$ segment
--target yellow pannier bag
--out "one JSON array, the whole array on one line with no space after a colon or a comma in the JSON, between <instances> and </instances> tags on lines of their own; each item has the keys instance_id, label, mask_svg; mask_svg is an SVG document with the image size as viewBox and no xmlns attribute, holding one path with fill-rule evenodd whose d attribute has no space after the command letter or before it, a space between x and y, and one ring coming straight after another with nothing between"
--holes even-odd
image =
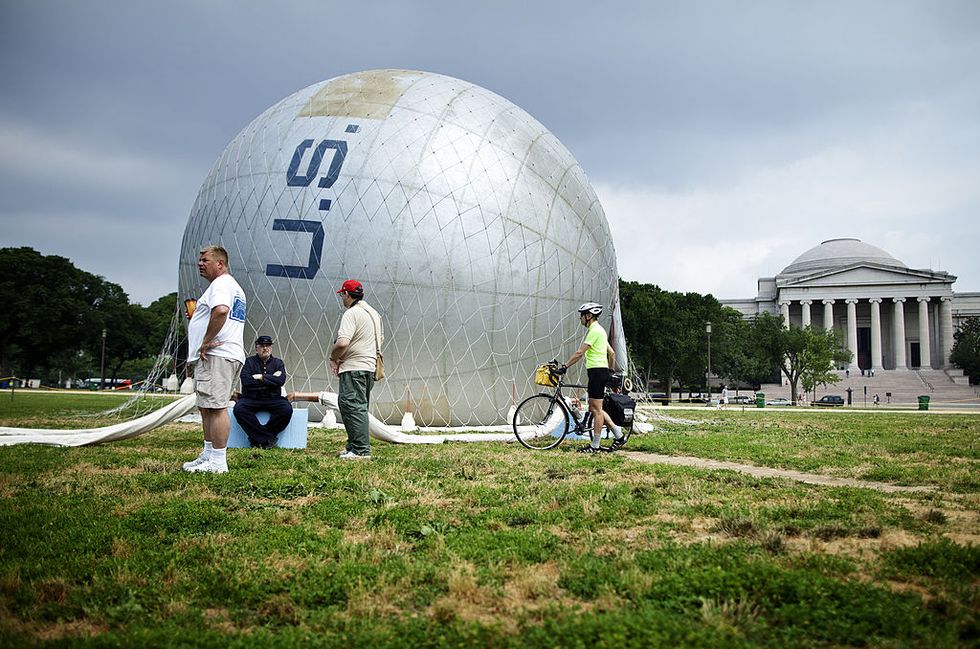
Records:
<instances>
[{"instance_id":1,"label":"yellow pannier bag","mask_svg":"<svg viewBox=\"0 0 980 649\"><path fill-rule=\"evenodd\" d=\"M548 364L542 364L535 370L534 380L535 384L543 386L552 387L557 386L557 380L552 374L552 370Z\"/></svg>"}]
</instances>

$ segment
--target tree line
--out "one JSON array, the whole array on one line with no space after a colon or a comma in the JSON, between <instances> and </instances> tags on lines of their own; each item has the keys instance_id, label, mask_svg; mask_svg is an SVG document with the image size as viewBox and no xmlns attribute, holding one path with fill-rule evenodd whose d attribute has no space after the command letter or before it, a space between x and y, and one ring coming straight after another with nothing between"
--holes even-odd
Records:
<instances>
[{"instance_id":1,"label":"tree line","mask_svg":"<svg viewBox=\"0 0 980 649\"><path fill-rule=\"evenodd\" d=\"M710 352L711 374L729 385L744 385L756 388L763 383L778 381L780 373L786 376L791 387L791 397L796 402L799 390L810 391L819 385L836 382L839 378L834 370L851 359L838 333L817 328L785 328L781 315L763 313L748 320L710 295L666 291L654 285L620 280L620 297L624 329L633 361L643 383L657 382L668 395L674 385L690 390L708 388L708 356Z\"/></svg>"},{"instance_id":2,"label":"tree line","mask_svg":"<svg viewBox=\"0 0 980 649\"><path fill-rule=\"evenodd\" d=\"M45 385L54 385L69 379L100 376L103 357L103 329L106 333L104 341L105 378L142 380L160 353L177 306L177 293L162 296L147 307L132 303L126 293L119 285L80 269L64 257L43 255L29 247L0 248L0 334L0 377L40 378Z\"/></svg>"},{"instance_id":3,"label":"tree line","mask_svg":"<svg viewBox=\"0 0 980 649\"><path fill-rule=\"evenodd\" d=\"M147 307L132 303L122 287L78 268L65 257L43 255L31 248L0 248L0 344L0 377L40 378L48 386L70 378L101 376L103 335L105 329L105 379L143 379L161 351L177 307L176 292L160 297ZM818 328L784 328L781 315L761 314L748 321L709 294L669 292L650 284L619 280L623 324L632 359L642 384L658 382L667 393L674 384L690 390L706 388L708 341L707 325L710 321L711 374L726 382L756 387L785 375L790 383L794 401L798 392L836 381L834 370L851 359L839 334ZM973 318L957 330L951 359L976 381L980 376L980 319Z\"/></svg>"}]
</instances>

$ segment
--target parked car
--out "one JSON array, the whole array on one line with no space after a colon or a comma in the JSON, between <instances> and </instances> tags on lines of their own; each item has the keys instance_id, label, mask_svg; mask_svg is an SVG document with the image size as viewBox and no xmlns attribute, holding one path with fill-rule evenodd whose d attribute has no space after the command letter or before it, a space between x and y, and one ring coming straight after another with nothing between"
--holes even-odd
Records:
<instances>
[{"instance_id":1,"label":"parked car","mask_svg":"<svg viewBox=\"0 0 980 649\"><path fill-rule=\"evenodd\" d=\"M745 395L737 395L729 398L729 402L733 404L755 404L755 398Z\"/></svg>"},{"instance_id":2,"label":"parked car","mask_svg":"<svg viewBox=\"0 0 980 649\"><path fill-rule=\"evenodd\" d=\"M843 406L845 402L842 396L836 395L824 395L819 399L812 402L812 405L817 406L826 406L830 407L835 406Z\"/></svg>"},{"instance_id":3,"label":"parked car","mask_svg":"<svg viewBox=\"0 0 980 649\"><path fill-rule=\"evenodd\" d=\"M783 398L775 398L766 401L766 406L789 406L793 405L791 401L787 399Z\"/></svg>"}]
</instances>

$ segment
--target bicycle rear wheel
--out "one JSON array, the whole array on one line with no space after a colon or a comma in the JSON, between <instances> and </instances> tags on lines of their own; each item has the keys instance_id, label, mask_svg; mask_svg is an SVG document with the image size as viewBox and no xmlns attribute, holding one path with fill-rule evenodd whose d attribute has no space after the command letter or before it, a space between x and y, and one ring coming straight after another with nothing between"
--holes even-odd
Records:
<instances>
[{"instance_id":1,"label":"bicycle rear wheel","mask_svg":"<svg viewBox=\"0 0 980 649\"><path fill-rule=\"evenodd\" d=\"M564 404L555 395L539 394L525 399L516 409L512 424L515 435L520 443L527 448L535 450L545 450L558 446L568 433L570 416Z\"/></svg>"}]
</instances>

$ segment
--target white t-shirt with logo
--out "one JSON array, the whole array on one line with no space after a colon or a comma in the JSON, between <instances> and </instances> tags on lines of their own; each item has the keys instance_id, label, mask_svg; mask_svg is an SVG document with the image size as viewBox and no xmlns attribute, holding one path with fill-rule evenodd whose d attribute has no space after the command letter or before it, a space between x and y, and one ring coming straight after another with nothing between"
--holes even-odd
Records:
<instances>
[{"instance_id":1,"label":"white t-shirt with logo","mask_svg":"<svg viewBox=\"0 0 980 649\"><path fill-rule=\"evenodd\" d=\"M232 359L244 363L246 357L244 349L244 324L246 312L246 302L244 292L238 283L228 272L214 279L197 302L194 313L188 325L188 346L189 352L188 361L193 363L199 360L199 351L207 330L213 308L222 305L229 308L228 317L215 339L220 344L208 350L207 355Z\"/></svg>"}]
</instances>

